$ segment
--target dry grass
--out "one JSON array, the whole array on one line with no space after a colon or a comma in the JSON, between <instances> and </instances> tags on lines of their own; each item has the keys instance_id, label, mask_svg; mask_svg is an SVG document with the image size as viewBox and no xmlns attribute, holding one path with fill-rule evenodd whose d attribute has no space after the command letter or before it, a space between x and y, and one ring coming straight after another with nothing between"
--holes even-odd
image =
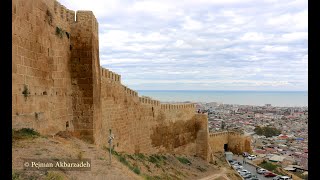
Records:
<instances>
[{"instance_id":1,"label":"dry grass","mask_svg":"<svg viewBox=\"0 0 320 180\"><path fill-rule=\"evenodd\" d=\"M14 141L12 150L13 156L13 163L12 163L14 174L16 179L44 179L44 177L51 179L54 177L58 179L62 177L67 177L64 179L125 179L176 179L191 180L209 176L216 173L221 173L219 166L223 168L227 164L223 162L218 158L216 159L217 165L208 163L199 157L189 156L175 156L167 154L129 154L112 151L113 156L111 166L109 162L109 152L107 148L101 149L95 147L81 140L71 137L67 137L63 138L59 136L45 138L41 136L37 138L27 138L22 141ZM63 172L61 171L55 172L59 174L44 174L40 172L29 172L23 171L23 158L53 158L57 159L72 158L79 159L86 158L91 159L91 171L69 171ZM227 170L226 173L235 173L231 170Z\"/></svg>"}]
</instances>

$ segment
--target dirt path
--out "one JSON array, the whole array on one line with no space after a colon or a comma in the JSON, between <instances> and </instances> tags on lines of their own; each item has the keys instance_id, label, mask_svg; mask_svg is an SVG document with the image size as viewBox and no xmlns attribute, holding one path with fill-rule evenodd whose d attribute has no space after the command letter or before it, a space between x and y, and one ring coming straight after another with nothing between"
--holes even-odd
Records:
<instances>
[{"instance_id":1,"label":"dirt path","mask_svg":"<svg viewBox=\"0 0 320 180\"><path fill-rule=\"evenodd\" d=\"M223 167L221 171L218 173L216 173L214 174L201 179L198 180L214 180L218 179L231 180L227 175L226 172L226 168Z\"/></svg>"}]
</instances>

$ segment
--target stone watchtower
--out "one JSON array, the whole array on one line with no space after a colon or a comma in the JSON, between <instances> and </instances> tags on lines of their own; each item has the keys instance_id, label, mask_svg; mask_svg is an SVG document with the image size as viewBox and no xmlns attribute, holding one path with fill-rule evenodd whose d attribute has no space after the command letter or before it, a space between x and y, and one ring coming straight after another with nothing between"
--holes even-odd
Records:
<instances>
[{"instance_id":1,"label":"stone watchtower","mask_svg":"<svg viewBox=\"0 0 320 180\"><path fill-rule=\"evenodd\" d=\"M98 32L98 23L92 11L77 11L76 16L76 20L74 24L72 24L71 31L71 71L72 93L73 122L75 135L90 142L95 142L94 137L99 137L96 130L102 128L97 128L101 123L101 108L100 110L101 102L100 94L101 89L100 84L100 70L99 55Z\"/></svg>"}]
</instances>

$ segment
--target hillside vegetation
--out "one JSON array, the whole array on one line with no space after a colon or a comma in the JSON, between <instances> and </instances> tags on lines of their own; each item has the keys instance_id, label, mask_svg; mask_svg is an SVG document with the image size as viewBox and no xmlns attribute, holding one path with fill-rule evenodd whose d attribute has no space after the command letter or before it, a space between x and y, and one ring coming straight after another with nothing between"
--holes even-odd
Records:
<instances>
[{"instance_id":1,"label":"hillside vegetation","mask_svg":"<svg viewBox=\"0 0 320 180\"><path fill-rule=\"evenodd\" d=\"M51 179L60 180L69 179L73 180L92 179L125 179L123 180L133 179L199 179L221 173L223 169L222 175L231 179L238 179L233 170L229 168L223 158L223 154L216 154L216 161L212 164L206 162L199 157L178 155L162 154L129 154L112 150L112 161L111 166L109 160L109 149L105 147L101 149L71 136L66 132L59 133L53 137L42 136L31 129L15 131L13 138L13 147L12 151L13 155L13 179L17 180L28 179L41 179L46 180ZM64 158L77 159L87 158L91 159L91 171L49 171L45 172L41 171L27 171L23 170L23 158L42 159L40 158L60 159Z\"/></svg>"}]
</instances>

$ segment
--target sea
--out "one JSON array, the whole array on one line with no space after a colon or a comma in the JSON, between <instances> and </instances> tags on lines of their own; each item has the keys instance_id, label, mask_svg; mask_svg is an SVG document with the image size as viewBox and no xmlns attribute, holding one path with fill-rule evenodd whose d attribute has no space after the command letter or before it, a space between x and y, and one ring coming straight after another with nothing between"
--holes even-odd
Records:
<instances>
[{"instance_id":1,"label":"sea","mask_svg":"<svg viewBox=\"0 0 320 180\"><path fill-rule=\"evenodd\" d=\"M139 96L147 96L153 99L158 100L162 102L188 102L186 101L195 102L200 102L204 103L215 102L225 104L250 105L257 106L263 106L266 104L270 104L275 107L308 107L308 91L219 91L197 90L138 90Z\"/></svg>"}]
</instances>

